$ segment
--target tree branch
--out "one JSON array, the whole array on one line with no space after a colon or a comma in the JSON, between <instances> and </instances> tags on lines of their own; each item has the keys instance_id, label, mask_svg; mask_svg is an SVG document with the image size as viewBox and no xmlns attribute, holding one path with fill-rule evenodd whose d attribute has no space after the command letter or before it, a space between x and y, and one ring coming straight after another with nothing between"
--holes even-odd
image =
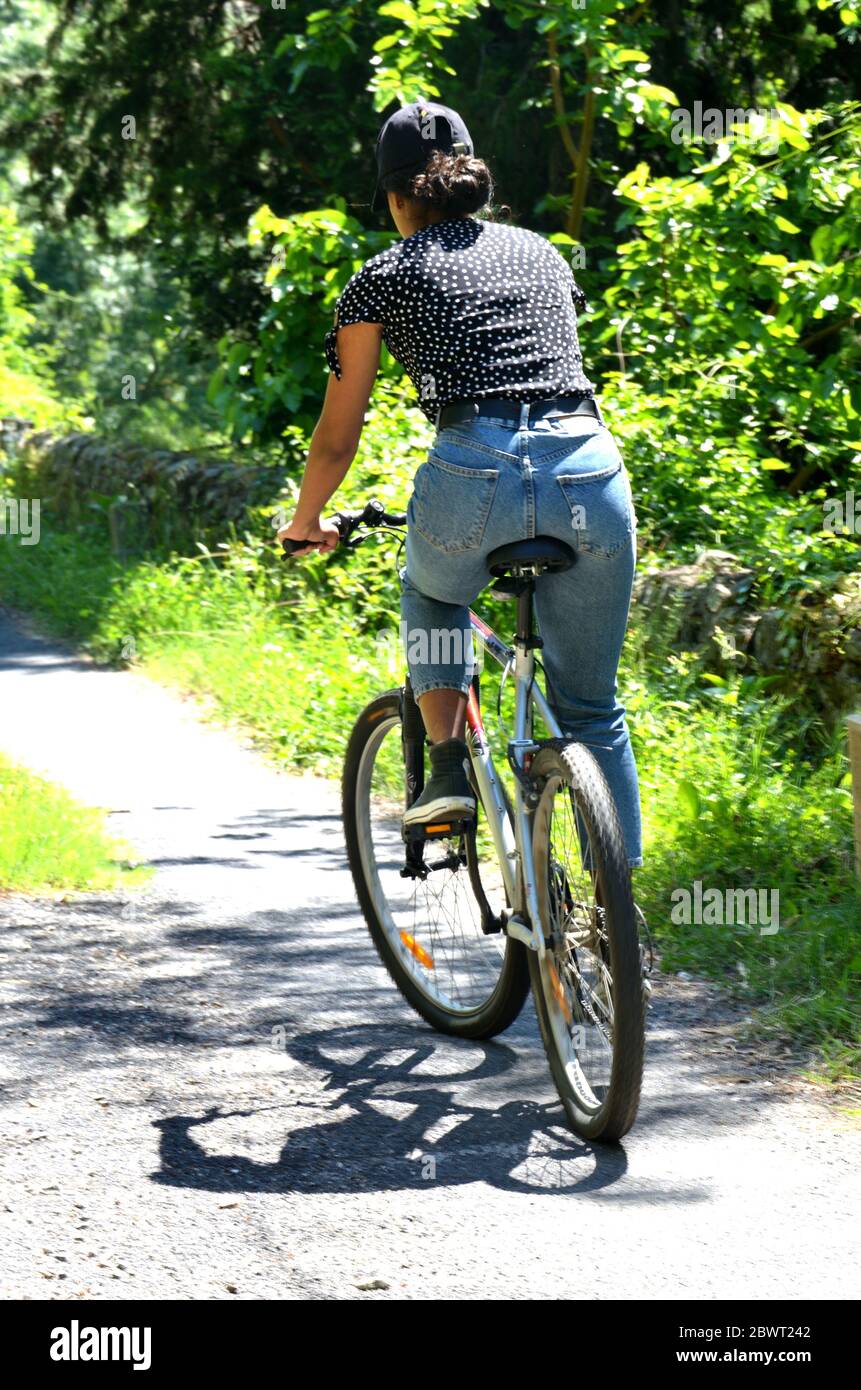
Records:
<instances>
[{"instance_id":1,"label":"tree branch","mask_svg":"<svg viewBox=\"0 0 861 1390\"><path fill-rule=\"evenodd\" d=\"M815 331L800 341L799 347L806 348L814 343L823 339L845 327L853 323L860 316L857 314L850 314L845 317L834 324Z\"/></svg>"},{"instance_id":2,"label":"tree branch","mask_svg":"<svg viewBox=\"0 0 861 1390\"><path fill-rule=\"evenodd\" d=\"M573 167L577 167L579 154L570 132L562 88L561 73L558 61L558 42L554 31L548 33L548 50L550 58L550 77L554 110L559 122L560 135Z\"/></svg>"},{"instance_id":3,"label":"tree branch","mask_svg":"<svg viewBox=\"0 0 861 1390\"><path fill-rule=\"evenodd\" d=\"M584 46L586 61L586 87L577 162L575 170L573 195L566 230L572 238L579 241L581 230L590 172L589 161L594 130L595 116L595 101L591 75L591 50L588 44Z\"/></svg>"}]
</instances>

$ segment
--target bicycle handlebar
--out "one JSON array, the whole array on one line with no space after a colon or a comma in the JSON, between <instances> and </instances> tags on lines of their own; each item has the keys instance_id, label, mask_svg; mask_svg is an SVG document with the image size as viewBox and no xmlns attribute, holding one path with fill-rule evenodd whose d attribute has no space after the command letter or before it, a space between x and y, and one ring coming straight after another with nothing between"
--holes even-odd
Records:
<instances>
[{"instance_id":1,"label":"bicycle handlebar","mask_svg":"<svg viewBox=\"0 0 861 1390\"><path fill-rule=\"evenodd\" d=\"M362 525L372 528L400 527L406 524L406 513L390 513L385 510L380 502L373 498L361 511L337 512L327 519L335 524L338 530L341 544L347 544L355 531ZM286 538L281 542L286 557L290 557L297 551L320 543Z\"/></svg>"}]
</instances>

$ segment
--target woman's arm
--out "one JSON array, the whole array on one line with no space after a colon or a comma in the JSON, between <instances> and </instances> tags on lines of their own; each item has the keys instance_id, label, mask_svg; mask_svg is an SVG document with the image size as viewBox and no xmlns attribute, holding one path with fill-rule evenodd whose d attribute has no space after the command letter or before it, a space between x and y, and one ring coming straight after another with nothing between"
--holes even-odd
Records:
<instances>
[{"instance_id":1,"label":"woman's arm","mask_svg":"<svg viewBox=\"0 0 861 1390\"><path fill-rule=\"evenodd\" d=\"M291 521L277 531L277 539L306 539L316 544L293 554L302 555L315 548L333 549L338 542L337 529L331 523L321 523L321 512L341 484L355 457L371 392L379 366L383 324L360 322L338 328L338 351L341 368L341 377L330 374L322 412L313 433L305 471L295 512Z\"/></svg>"}]
</instances>

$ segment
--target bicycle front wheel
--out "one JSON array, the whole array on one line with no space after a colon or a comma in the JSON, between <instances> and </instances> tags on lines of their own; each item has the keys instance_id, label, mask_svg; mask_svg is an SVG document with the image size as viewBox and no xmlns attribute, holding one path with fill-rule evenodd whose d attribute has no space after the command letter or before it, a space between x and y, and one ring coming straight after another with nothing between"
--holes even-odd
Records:
<instances>
[{"instance_id":1,"label":"bicycle front wheel","mask_svg":"<svg viewBox=\"0 0 861 1390\"><path fill-rule=\"evenodd\" d=\"M506 904L505 889L478 795L475 831L426 841L418 870L409 866L400 827L405 804L400 692L393 689L371 702L356 721L348 746L342 783L345 838L357 896L377 951L398 989L416 1011L438 1031L466 1038L488 1038L506 1029L518 1016L530 987L525 948L500 930L485 932L484 925L501 926Z\"/></svg>"},{"instance_id":2,"label":"bicycle front wheel","mask_svg":"<svg viewBox=\"0 0 861 1390\"><path fill-rule=\"evenodd\" d=\"M595 758L582 744L560 743L536 752L529 772L541 793L533 823L533 848L537 894L546 949L543 961L532 951L529 962L539 1024L552 1075L571 1128L588 1139L618 1141L633 1125L639 1103L644 1055L645 993L630 873L622 833L612 796Z\"/></svg>"}]
</instances>

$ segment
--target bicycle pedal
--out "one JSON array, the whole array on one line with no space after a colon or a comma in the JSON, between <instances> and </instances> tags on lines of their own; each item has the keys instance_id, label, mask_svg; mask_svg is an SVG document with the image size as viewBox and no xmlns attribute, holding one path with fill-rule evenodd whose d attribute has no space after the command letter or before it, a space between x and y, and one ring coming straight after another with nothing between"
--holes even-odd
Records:
<instances>
[{"instance_id":1,"label":"bicycle pedal","mask_svg":"<svg viewBox=\"0 0 861 1390\"><path fill-rule=\"evenodd\" d=\"M423 843L427 840L446 839L457 837L470 832L475 822L472 818L450 818L436 822L411 824L402 827L403 838L407 844Z\"/></svg>"}]
</instances>

